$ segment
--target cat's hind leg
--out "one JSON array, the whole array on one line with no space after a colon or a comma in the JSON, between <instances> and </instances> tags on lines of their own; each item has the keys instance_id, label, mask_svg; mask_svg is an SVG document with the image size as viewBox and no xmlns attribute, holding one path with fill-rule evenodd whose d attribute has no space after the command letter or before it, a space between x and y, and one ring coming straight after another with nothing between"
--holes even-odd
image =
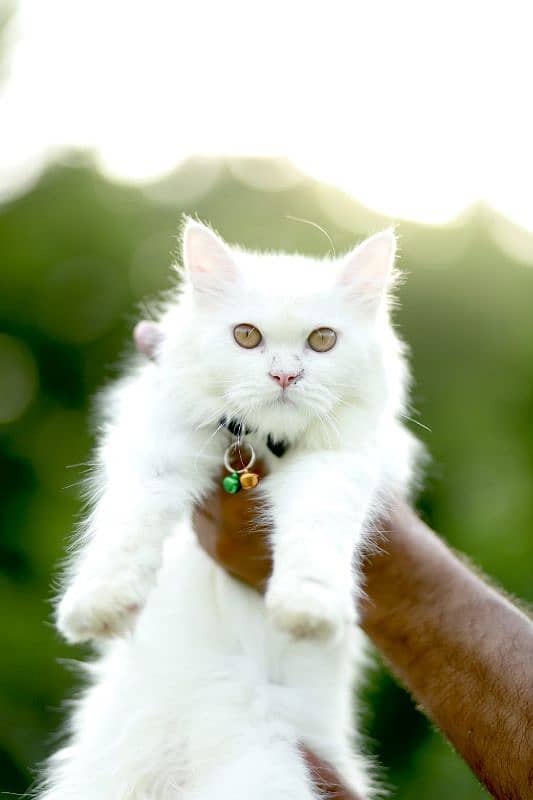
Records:
<instances>
[{"instance_id":1,"label":"cat's hind leg","mask_svg":"<svg viewBox=\"0 0 533 800\"><path fill-rule=\"evenodd\" d=\"M266 739L251 746L243 745L242 751L237 755L221 762L209 775L201 776L189 787L185 790L181 800L309 800L317 800L321 795L314 787L309 770L301 752L297 746L286 741L270 741Z\"/></svg>"}]
</instances>

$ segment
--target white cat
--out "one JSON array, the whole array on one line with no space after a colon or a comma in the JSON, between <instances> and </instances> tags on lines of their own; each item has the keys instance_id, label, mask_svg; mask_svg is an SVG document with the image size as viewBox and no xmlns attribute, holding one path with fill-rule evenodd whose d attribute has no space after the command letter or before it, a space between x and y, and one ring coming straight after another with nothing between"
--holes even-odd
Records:
<instances>
[{"instance_id":1,"label":"white cat","mask_svg":"<svg viewBox=\"0 0 533 800\"><path fill-rule=\"evenodd\" d=\"M189 219L184 232L182 285L156 323L138 329L138 347L156 353L153 361L143 360L106 395L91 507L57 612L58 627L70 642L96 640L99 657L89 668L91 683L72 713L70 742L52 758L41 800L311 800L318 797L298 746L303 743L325 759L366 799L373 791L369 767L353 728L352 686L363 660L363 638L355 624L355 599L360 589L359 562L374 519L409 488L416 445L401 424L408 377L402 349L389 320L389 291L393 278L395 239L392 230L376 234L343 258L318 260L297 255L251 253L227 245L208 228ZM247 428L246 439L268 466L268 475L257 488L272 519L273 572L265 598L231 578L199 548L190 521L192 504L207 494L219 477L224 454L237 424Z\"/></svg>"}]
</instances>

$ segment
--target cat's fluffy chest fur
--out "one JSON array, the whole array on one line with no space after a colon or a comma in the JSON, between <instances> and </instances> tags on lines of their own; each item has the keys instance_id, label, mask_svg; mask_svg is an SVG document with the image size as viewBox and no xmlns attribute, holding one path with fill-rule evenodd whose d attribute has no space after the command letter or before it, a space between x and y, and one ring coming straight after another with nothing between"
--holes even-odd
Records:
<instances>
[{"instance_id":1,"label":"cat's fluffy chest fur","mask_svg":"<svg viewBox=\"0 0 533 800\"><path fill-rule=\"evenodd\" d=\"M179 301L170 303L157 326L144 330L154 362L141 364L105 396L101 442L93 485L93 501L58 609L58 626L70 641L96 639L103 654L92 669L93 685L82 698L73 717L71 744L52 759L44 800L249 800L310 800L317 795L298 748L303 742L332 763L350 785L366 796L372 781L354 736L350 688L364 650L355 623L355 598L360 588L359 562L372 522L410 483L414 448L401 423L407 374L402 350L388 319L387 290L394 259L394 237L390 231L371 238L342 261L326 263L290 256L258 256L230 249L205 227L189 221L183 245L188 284ZM246 437L269 467L259 491L272 526L273 573L264 598L232 579L200 550L190 525L190 511L220 477L223 453L232 438L219 420L236 418L250 430ZM288 443L283 457L275 456L267 446L268 436ZM266 281L266 266L272 266L272 281Z\"/></svg>"}]
</instances>

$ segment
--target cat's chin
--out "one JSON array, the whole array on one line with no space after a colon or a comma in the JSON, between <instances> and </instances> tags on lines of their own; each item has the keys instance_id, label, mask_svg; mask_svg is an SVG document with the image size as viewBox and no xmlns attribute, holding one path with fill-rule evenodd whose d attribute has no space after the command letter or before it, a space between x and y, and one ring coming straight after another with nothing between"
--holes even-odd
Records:
<instances>
[{"instance_id":1,"label":"cat's chin","mask_svg":"<svg viewBox=\"0 0 533 800\"><path fill-rule=\"evenodd\" d=\"M269 434L278 439L286 439L290 440L301 434L307 427L309 423L309 414L305 411L304 407L295 400L275 398L271 398L254 409L253 413L247 414L246 418L253 429L265 436Z\"/></svg>"},{"instance_id":2,"label":"cat's chin","mask_svg":"<svg viewBox=\"0 0 533 800\"><path fill-rule=\"evenodd\" d=\"M296 408L298 407L298 403L294 399L290 397L286 394L280 392L278 395L268 400L266 404L277 408L290 406Z\"/></svg>"}]
</instances>

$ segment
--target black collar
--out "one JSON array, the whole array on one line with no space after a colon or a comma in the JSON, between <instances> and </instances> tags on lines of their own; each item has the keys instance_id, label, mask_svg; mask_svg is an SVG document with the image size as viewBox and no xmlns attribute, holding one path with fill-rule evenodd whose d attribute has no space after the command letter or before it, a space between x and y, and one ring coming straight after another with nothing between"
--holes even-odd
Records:
<instances>
[{"instance_id":1,"label":"black collar","mask_svg":"<svg viewBox=\"0 0 533 800\"><path fill-rule=\"evenodd\" d=\"M245 427L243 423L236 418L230 418L229 420L224 416L219 420L220 424L230 431L235 436L237 437L254 432L253 430ZM289 447L289 442L283 439L277 440L269 433L267 437L266 445L271 452L278 457L282 457Z\"/></svg>"}]
</instances>

